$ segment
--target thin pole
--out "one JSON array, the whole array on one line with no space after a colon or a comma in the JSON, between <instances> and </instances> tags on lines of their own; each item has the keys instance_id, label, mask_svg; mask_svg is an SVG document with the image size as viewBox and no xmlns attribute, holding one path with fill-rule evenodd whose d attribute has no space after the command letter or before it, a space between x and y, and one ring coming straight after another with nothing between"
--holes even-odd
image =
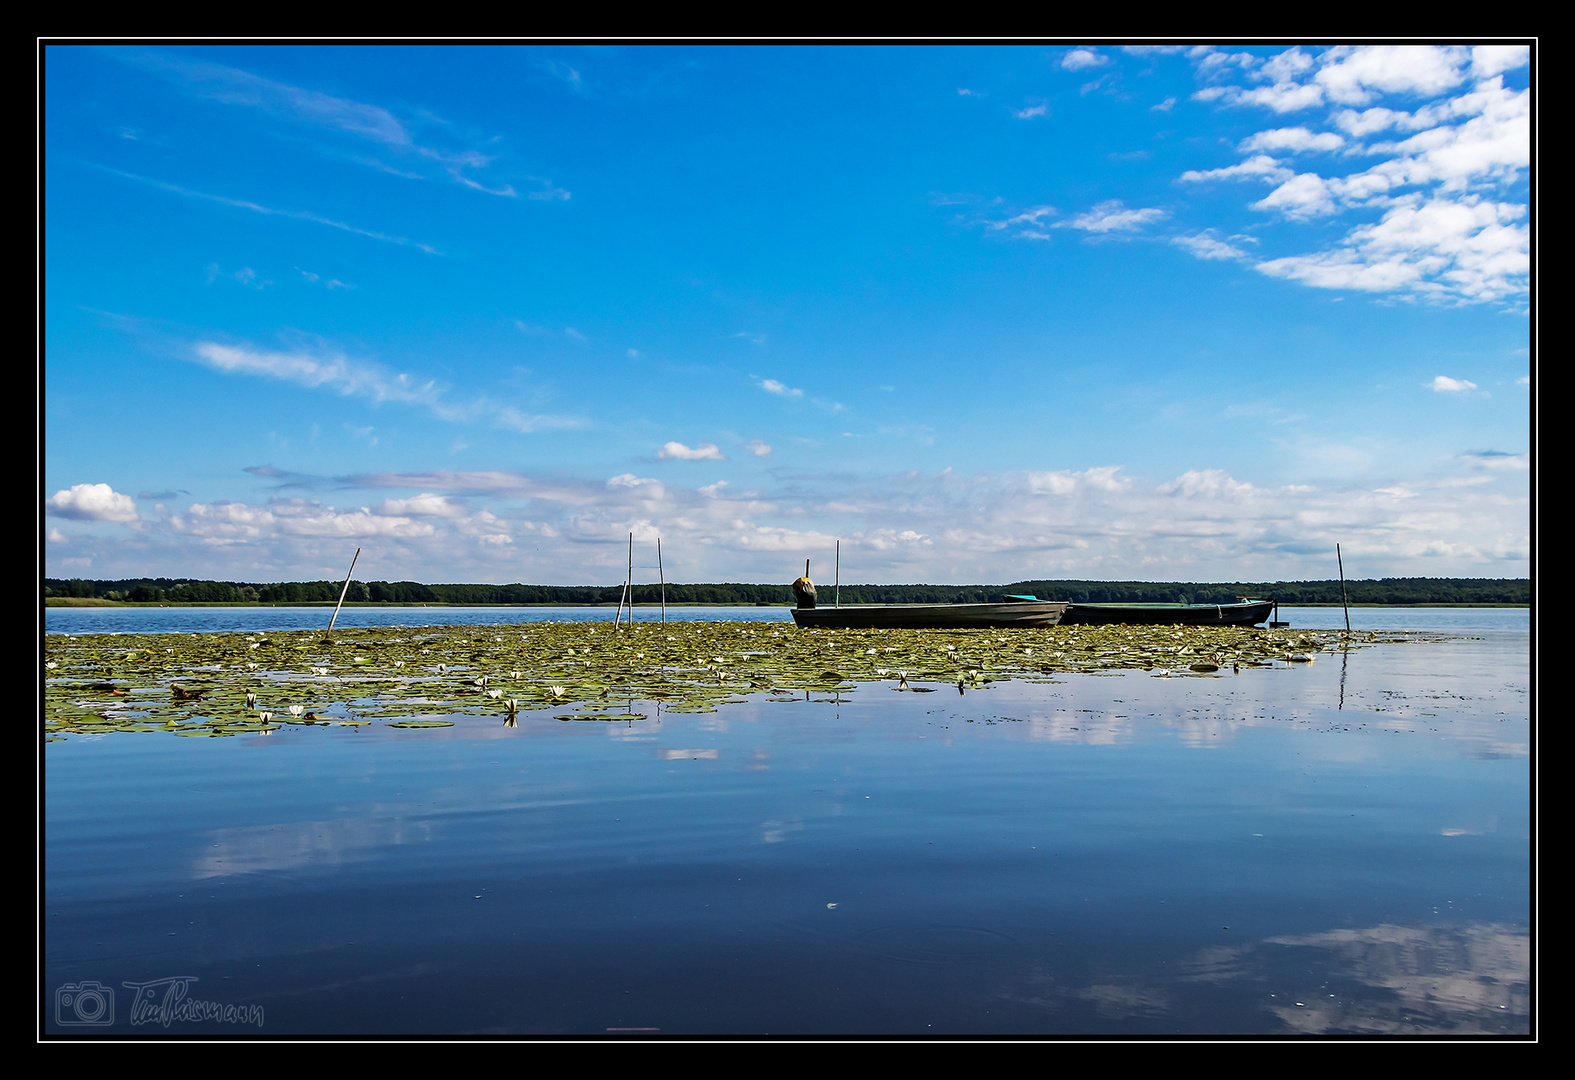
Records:
<instances>
[{"instance_id":1,"label":"thin pole","mask_svg":"<svg viewBox=\"0 0 1575 1080\"><path fill-rule=\"evenodd\" d=\"M835 574L834 579L835 583L834 600L834 606L840 606L840 539L836 543L836 553Z\"/></svg>"},{"instance_id":2,"label":"thin pole","mask_svg":"<svg viewBox=\"0 0 1575 1080\"><path fill-rule=\"evenodd\" d=\"M328 633L332 634L337 618L337 616L346 596L356 560L358 559L360 549L358 547L353 557L351 566L344 583L339 600L337 604L328 629Z\"/></svg>"},{"instance_id":3,"label":"thin pole","mask_svg":"<svg viewBox=\"0 0 1575 1080\"><path fill-rule=\"evenodd\" d=\"M662 559L660 543L660 539L658 536L657 541L657 545L659 565L659 579L661 586L662 622L664 626L666 621L665 602L665 579L662 566Z\"/></svg>"},{"instance_id":4,"label":"thin pole","mask_svg":"<svg viewBox=\"0 0 1575 1080\"><path fill-rule=\"evenodd\" d=\"M1343 558L1340 550L1340 546L1337 542L1337 560L1339 565L1342 595L1342 603L1345 613L1346 633L1348 637L1350 633L1349 612L1345 583L1343 575Z\"/></svg>"},{"instance_id":5,"label":"thin pole","mask_svg":"<svg viewBox=\"0 0 1575 1080\"><path fill-rule=\"evenodd\" d=\"M631 629L633 624L633 607L634 603L633 596L632 573L632 531L629 535L628 574L630 620Z\"/></svg>"}]
</instances>

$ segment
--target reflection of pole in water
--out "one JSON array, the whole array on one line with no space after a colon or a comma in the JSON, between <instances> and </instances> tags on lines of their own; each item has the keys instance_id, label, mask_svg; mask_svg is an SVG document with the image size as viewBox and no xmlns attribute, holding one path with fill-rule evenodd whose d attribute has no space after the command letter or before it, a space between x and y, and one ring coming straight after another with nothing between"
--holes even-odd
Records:
<instances>
[{"instance_id":1,"label":"reflection of pole in water","mask_svg":"<svg viewBox=\"0 0 1575 1080\"><path fill-rule=\"evenodd\" d=\"M1349 641L1347 640L1344 644L1341 651L1342 659L1340 680L1339 687L1339 701L1338 708L1343 710L1343 704L1345 692L1346 675L1349 650Z\"/></svg>"}]
</instances>

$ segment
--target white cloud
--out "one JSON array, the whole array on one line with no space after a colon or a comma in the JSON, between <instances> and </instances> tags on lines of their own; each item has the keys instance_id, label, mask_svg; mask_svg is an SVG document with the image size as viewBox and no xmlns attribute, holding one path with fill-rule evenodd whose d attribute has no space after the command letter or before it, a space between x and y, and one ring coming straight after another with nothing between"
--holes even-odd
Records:
<instances>
[{"instance_id":1,"label":"white cloud","mask_svg":"<svg viewBox=\"0 0 1575 1080\"><path fill-rule=\"evenodd\" d=\"M1093 49L1085 48L1077 48L1069 51L1063 56L1060 66L1065 70L1074 71L1081 71L1104 66L1110 62L1109 58Z\"/></svg>"},{"instance_id":2,"label":"white cloud","mask_svg":"<svg viewBox=\"0 0 1575 1080\"><path fill-rule=\"evenodd\" d=\"M1464 78L1461 68L1470 55L1465 49L1410 45L1385 46L1338 47L1321 54L1320 67L1314 78L1333 101L1342 104L1367 104L1379 93L1399 93L1435 96L1458 85Z\"/></svg>"},{"instance_id":3,"label":"white cloud","mask_svg":"<svg viewBox=\"0 0 1575 1080\"><path fill-rule=\"evenodd\" d=\"M1472 47L1472 74L1479 78L1486 78L1527 65L1530 59L1530 45L1489 45Z\"/></svg>"},{"instance_id":4,"label":"white cloud","mask_svg":"<svg viewBox=\"0 0 1575 1080\"><path fill-rule=\"evenodd\" d=\"M1026 482L1029 493L1059 496L1069 496L1083 492L1117 492L1122 490L1131 482L1126 478L1117 476L1120 466L1100 466L1080 472L1064 470L1026 473Z\"/></svg>"},{"instance_id":5,"label":"white cloud","mask_svg":"<svg viewBox=\"0 0 1575 1080\"><path fill-rule=\"evenodd\" d=\"M1248 253L1220 239L1214 230L1206 230L1191 236L1174 236L1171 242L1190 251L1198 258L1209 260L1242 259L1249 257Z\"/></svg>"},{"instance_id":6,"label":"white cloud","mask_svg":"<svg viewBox=\"0 0 1575 1080\"><path fill-rule=\"evenodd\" d=\"M1273 129L1259 132L1242 141L1238 148L1245 153L1260 151L1303 153L1312 151L1327 152L1340 149L1345 143L1344 137L1331 132L1313 132L1305 127Z\"/></svg>"},{"instance_id":7,"label":"white cloud","mask_svg":"<svg viewBox=\"0 0 1575 1080\"><path fill-rule=\"evenodd\" d=\"M69 490L61 490L45 501L46 511L53 515L77 520L128 523L138 521L135 502L131 497L114 491L109 484L84 484L73 485Z\"/></svg>"},{"instance_id":8,"label":"white cloud","mask_svg":"<svg viewBox=\"0 0 1575 1080\"><path fill-rule=\"evenodd\" d=\"M1322 561L1337 539L1359 553L1364 575L1516 576L1528 572L1529 496L1525 455L1482 451L1458 454L1446 475L1435 478L1373 474L1379 454L1349 484L1261 486L1254 478L1203 463L1164 480L1131 476L1118 466L961 476L952 471L861 477L793 475L772 491L735 493L712 476L690 488L628 473L602 481L563 481L500 473L421 473L339 478L359 488L405 487L376 506L339 508L304 499L276 499L263 506L205 500L159 520L140 522L134 540L99 541L87 552L101 576L129 576L150 559L179 564L198 576L251 581L262 564L283 580L326 577L354 545L368 546L378 579L602 583L622 580L628 534L653 547L635 558L654 565L654 539L660 534L669 581L790 580L810 556L824 569L837 536L842 537L843 578L864 581L1007 582L1035 577L1171 580L1269 580L1324 576ZM84 549L47 548L50 565Z\"/></svg>"},{"instance_id":9,"label":"white cloud","mask_svg":"<svg viewBox=\"0 0 1575 1080\"><path fill-rule=\"evenodd\" d=\"M1263 107L1278 112L1333 103L1322 125L1312 122L1258 132L1239 142L1240 151L1251 156L1234 166L1183 172L1182 182L1261 178L1276 187L1251 207L1299 224L1362 210L1383 212L1382 219L1352 226L1343 239L1319 251L1288 254L1259 264L1262 272L1319 287L1398 293L1450 303L1520 301L1529 289L1529 226L1524 224L1524 182L1530 167L1530 91L1506 88L1502 73L1522 66L1530 56L1521 46L1476 50L1406 45L1331 48L1316 53L1290 49L1257 64L1228 64L1212 49L1191 51L1199 78L1210 81L1195 97L1221 105ZM1362 170L1339 176L1288 170L1275 155L1321 152L1381 159ZM1248 89L1215 81L1230 65L1271 86ZM1348 142L1393 132L1397 140L1365 144Z\"/></svg>"},{"instance_id":10,"label":"white cloud","mask_svg":"<svg viewBox=\"0 0 1575 1080\"><path fill-rule=\"evenodd\" d=\"M1251 484L1238 481L1220 469L1191 470L1157 488L1160 493L1183 498L1221 500L1235 502L1252 495L1256 490Z\"/></svg>"},{"instance_id":11,"label":"white cloud","mask_svg":"<svg viewBox=\"0 0 1575 1080\"><path fill-rule=\"evenodd\" d=\"M1012 114L1015 118L1022 119L1030 119L1047 115L1048 111L1048 105L1041 103L1030 106L1026 106L1019 110L1014 110Z\"/></svg>"},{"instance_id":12,"label":"white cloud","mask_svg":"<svg viewBox=\"0 0 1575 1080\"><path fill-rule=\"evenodd\" d=\"M662 459L697 460L727 460L725 456L714 443L704 443L693 449L674 440L664 444L657 456Z\"/></svg>"},{"instance_id":13,"label":"white cloud","mask_svg":"<svg viewBox=\"0 0 1575 1080\"><path fill-rule=\"evenodd\" d=\"M1323 104L1323 93L1319 87L1283 81L1272 86L1241 91L1234 97L1235 103L1262 106L1279 113L1296 112Z\"/></svg>"},{"instance_id":14,"label":"white cloud","mask_svg":"<svg viewBox=\"0 0 1575 1080\"><path fill-rule=\"evenodd\" d=\"M1169 216L1167 211L1157 208L1146 208L1130 209L1125 207L1121 200L1107 200L1096 205L1092 209L1065 222L1063 226L1090 232L1103 234L1136 231L1148 224L1161 220Z\"/></svg>"},{"instance_id":15,"label":"white cloud","mask_svg":"<svg viewBox=\"0 0 1575 1080\"><path fill-rule=\"evenodd\" d=\"M266 508L225 501L210 504L196 503L169 519L169 525L176 532L198 538L209 545L265 542L280 537L326 539L405 539L433 536L436 530L432 524L414 521L407 517L376 514L366 507L344 512L318 502L301 499L275 499Z\"/></svg>"},{"instance_id":16,"label":"white cloud","mask_svg":"<svg viewBox=\"0 0 1575 1080\"><path fill-rule=\"evenodd\" d=\"M749 450L752 454L758 457L762 457L769 456L772 452L772 447L761 440L757 439L745 444L745 448Z\"/></svg>"},{"instance_id":17,"label":"white cloud","mask_svg":"<svg viewBox=\"0 0 1575 1080\"><path fill-rule=\"evenodd\" d=\"M1255 209L1278 211L1292 218L1304 218L1334 214L1340 209L1332 196L1330 183L1315 173L1296 174L1282 183L1264 199L1252 204Z\"/></svg>"},{"instance_id":18,"label":"white cloud","mask_svg":"<svg viewBox=\"0 0 1575 1080\"><path fill-rule=\"evenodd\" d=\"M1395 206L1376 223L1351 230L1341 247L1314 255L1268 260L1256 266L1262 272L1320 287L1384 292L1405 289L1440 298L1473 301L1506 299L1523 293L1529 273L1529 228L1516 223L1526 207L1478 201L1435 200L1424 204Z\"/></svg>"},{"instance_id":19,"label":"white cloud","mask_svg":"<svg viewBox=\"0 0 1575 1080\"><path fill-rule=\"evenodd\" d=\"M1443 375L1438 375L1427 385L1436 392L1455 393L1477 390L1477 384L1466 380L1459 380Z\"/></svg>"},{"instance_id":20,"label":"white cloud","mask_svg":"<svg viewBox=\"0 0 1575 1080\"><path fill-rule=\"evenodd\" d=\"M377 512L386 516L435 517L463 517L467 515L466 507L449 497L428 493L424 493L407 499L385 499L380 505Z\"/></svg>"},{"instance_id":21,"label":"white cloud","mask_svg":"<svg viewBox=\"0 0 1575 1080\"><path fill-rule=\"evenodd\" d=\"M791 388L776 379L763 379L757 378L758 385L767 392L781 396L792 398L802 398L805 392L801 389Z\"/></svg>"},{"instance_id":22,"label":"white cloud","mask_svg":"<svg viewBox=\"0 0 1575 1080\"><path fill-rule=\"evenodd\" d=\"M622 488L641 490L658 495L665 493L665 488L661 481L654 478L643 478L631 473L626 473L610 478L606 483L606 487L610 490Z\"/></svg>"},{"instance_id":23,"label":"white cloud","mask_svg":"<svg viewBox=\"0 0 1575 1080\"><path fill-rule=\"evenodd\" d=\"M1180 180L1186 182L1202 182L1211 180L1256 179L1282 183L1295 175L1293 170L1286 168L1274 157L1266 155L1257 155L1236 165L1206 171L1190 170L1181 175Z\"/></svg>"}]
</instances>

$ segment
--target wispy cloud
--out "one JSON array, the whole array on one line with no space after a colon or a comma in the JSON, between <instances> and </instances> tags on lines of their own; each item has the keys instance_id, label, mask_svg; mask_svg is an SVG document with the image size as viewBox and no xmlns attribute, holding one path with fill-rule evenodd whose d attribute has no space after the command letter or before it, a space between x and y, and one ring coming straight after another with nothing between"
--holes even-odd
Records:
<instances>
[{"instance_id":1,"label":"wispy cloud","mask_svg":"<svg viewBox=\"0 0 1575 1080\"><path fill-rule=\"evenodd\" d=\"M496 145L497 138L455 138L455 126L422 111L402 118L386 107L305 87L291 85L233 67L159 52L114 50L111 54L131 65L164 79L193 95L220 104L248 109L278 120L376 147L378 152L391 154L403 167L395 167L377 157L356 159L394 175L425 179L433 168L452 181L482 193L514 198L520 194L510 182L477 178L498 160L498 154L481 149ZM568 198L568 193L543 180L530 178L544 187L529 198ZM440 145L435 136L446 137L452 145Z\"/></svg>"},{"instance_id":2,"label":"wispy cloud","mask_svg":"<svg viewBox=\"0 0 1575 1080\"><path fill-rule=\"evenodd\" d=\"M1464 379L1456 379L1442 375L1438 375L1427 386L1436 392L1445 393L1459 393L1477 390L1477 384Z\"/></svg>"},{"instance_id":3,"label":"wispy cloud","mask_svg":"<svg viewBox=\"0 0 1575 1080\"><path fill-rule=\"evenodd\" d=\"M430 254L442 254L435 246L404 237L363 228L309 211L282 209L247 200L198 191L163 181L95 164L95 168L178 195L212 202L270 216L276 216L305 221L396 245L412 247Z\"/></svg>"},{"instance_id":4,"label":"wispy cloud","mask_svg":"<svg viewBox=\"0 0 1575 1080\"><path fill-rule=\"evenodd\" d=\"M1127 208L1121 200L1108 200L1098 204L1088 211L1078 215L1061 224L1061 226L1098 234L1109 234L1135 232L1147 225L1168 218L1169 212L1159 208Z\"/></svg>"},{"instance_id":5,"label":"wispy cloud","mask_svg":"<svg viewBox=\"0 0 1575 1080\"><path fill-rule=\"evenodd\" d=\"M395 373L375 362L352 359L336 351L313 352L304 350L282 352L211 342L199 342L192 348L195 360L223 373L270 378L310 388L328 390L346 397L364 398L377 403L392 402L423 407L442 420L455 423L485 422L497 427L524 433L584 426L585 421L576 417L545 414L528 414L511 405L483 397L464 403L447 400L444 389L433 379L424 380L406 373Z\"/></svg>"},{"instance_id":6,"label":"wispy cloud","mask_svg":"<svg viewBox=\"0 0 1575 1080\"><path fill-rule=\"evenodd\" d=\"M1171 242L1190 251L1198 258L1210 260L1244 259L1250 257L1247 252L1220 238L1216 230L1205 230L1199 233L1188 236L1182 235L1172 237Z\"/></svg>"}]
</instances>

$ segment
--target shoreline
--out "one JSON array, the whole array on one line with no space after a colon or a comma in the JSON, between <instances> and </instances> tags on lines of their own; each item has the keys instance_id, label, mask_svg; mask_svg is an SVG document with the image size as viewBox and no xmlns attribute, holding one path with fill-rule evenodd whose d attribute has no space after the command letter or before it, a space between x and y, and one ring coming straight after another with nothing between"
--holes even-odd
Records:
<instances>
[{"instance_id":1,"label":"shoreline","mask_svg":"<svg viewBox=\"0 0 1575 1080\"><path fill-rule=\"evenodd\" d=\"M195 602L143 602L115 601L99 598L45 597L45 608L132 608L310 608L333 609L336 605L331 601L305 601L272 603L250 602L207 603ZM478 603L405 603L381 601L346 601L342 607L363 609L482 608L512 609L559 608L588 609L618 607L616 603L577 604L573 603L488 604ZM1298 602L1287 606L1314 608L1391 609L1448 608L1485 608L1530 609L1531 603L1472 603L1450 602L1390 604L1362 603ZM671 608L722 607L735 608L794 608L792 603L725 604L690 602L670 602L664 606ZM641 602L631 606L642 609L660 610L663 604Z\"/></svg>"}]
</instances>

